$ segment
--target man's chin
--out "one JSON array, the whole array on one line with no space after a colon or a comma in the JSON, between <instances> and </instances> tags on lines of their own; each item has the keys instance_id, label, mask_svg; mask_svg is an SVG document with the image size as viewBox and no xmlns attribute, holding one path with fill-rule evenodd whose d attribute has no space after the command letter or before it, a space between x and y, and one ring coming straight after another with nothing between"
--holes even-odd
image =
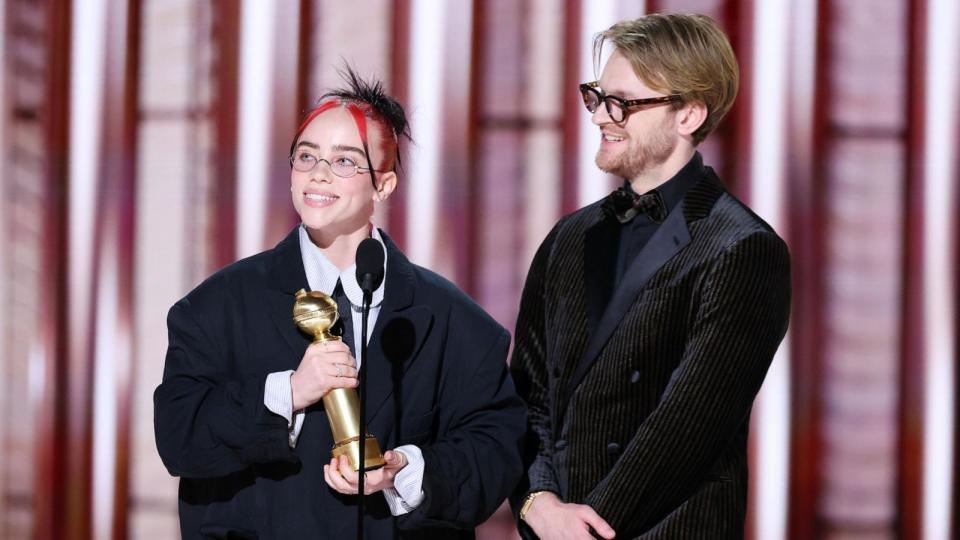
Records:
<instances>
[{"instance_id":1,"label":"man's chin","mask_svg":"<svg viewBox=\"0 0 960 540\"><path fill-rule=\"evenodd\" d=\"M604 159L599 156L595 157L595 163L598 168L605 173L617 176L622 176L622 168L618 164L612 163Z\"/></svg>"}]
</instances>

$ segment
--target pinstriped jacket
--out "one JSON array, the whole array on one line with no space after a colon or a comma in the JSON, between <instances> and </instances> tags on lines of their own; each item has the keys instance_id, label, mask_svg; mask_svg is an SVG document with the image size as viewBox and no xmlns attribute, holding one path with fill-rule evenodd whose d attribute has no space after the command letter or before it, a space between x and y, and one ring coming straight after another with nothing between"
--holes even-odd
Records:
<instances>
[{"instance_id":1,"label":"pinstriped jacket","mask_svg":"<svg viewBox=\"0 0 960 540\"><path fill-rule=\"evenodd\" d=\"M704 166L701 179L692 186L639 253L615 292L612 287L619 231L616 221L603 215L599 201L561 219L537 251L524 286L511 369L519 392L529 406L526 476L513 497L514 509L526 494L545 489L556 493L563 501L589 504L615 529L618 538L742 538L747 500L747 438L751 406L787 327L790 298L789 255L785 244L768 225L726 191L711 169ZM521 534L530 539L536 536L521 522Z\"/></svg>"}]
</instances>

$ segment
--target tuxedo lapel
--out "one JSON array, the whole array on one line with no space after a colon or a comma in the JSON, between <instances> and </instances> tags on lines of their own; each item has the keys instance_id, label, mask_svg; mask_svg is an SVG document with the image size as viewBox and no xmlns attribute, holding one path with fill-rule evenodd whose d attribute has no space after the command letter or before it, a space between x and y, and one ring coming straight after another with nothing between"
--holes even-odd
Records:
<instances>
[{"instance_id":1,"label":"tuxedo lapel","mask_svg":"<svg viewBox=\"0 0 960 540\"><path fill-rule=\"evenodd\" d=\"M678 204L667 217L634 260L616 291L604 310L595 331L591 333L585 353L579 360L567 389L571 395L582 380L615 330L626 313L634 303L640 293L653 275L668 261L690 242L690 236L683 210L683 205ZM591 277L588 273L588 284Z\"/></svg>"},{"instance_id":2,"label":"tuxedo lapel","mask_svg":"<svg viewBox=\"0 0 960 540\"><path fill-rule=\"evenodd\" d=\"M593 335L596 331L612 293L615 280L617 247L621 230L621 226L612 219L603 218L585 231L584 262L584 271L585 277L587 318L589 335Z\"/></svg>"},{"instance_id":3,"label":"tuxedo lapel","mask_svg":"<svg viewBox=\"0 0 960 540\"><path fill-rule=\"evenodd\" d=\"M381 235L387 250L387 266L384 298L378 318L368 346L368 364L366 369L367 413L367 424L371 424L389 397L393 394L395 385L417 357L424 340L432 328L433 316L428 308L414 303L415 280L413 266L387 235L381 231Z\"/></svg>"},{"instance_id":4,"label":"tuxedo lapel","mask_svg":"<svg viewBox=\"0 0 960 540\"><path fill-rule=\"evenodd\" d=\"M299 234L296 227L292 232L275 248L269 271L268 308L270 317L277 329L291 349L295 358L293 365L283 366L283 370L297 368L297 364L302 357L311 340L296 328L292 318L295 292L300 289L310 289L304 270L299 244Z\"/></svg>"}]
</instances>

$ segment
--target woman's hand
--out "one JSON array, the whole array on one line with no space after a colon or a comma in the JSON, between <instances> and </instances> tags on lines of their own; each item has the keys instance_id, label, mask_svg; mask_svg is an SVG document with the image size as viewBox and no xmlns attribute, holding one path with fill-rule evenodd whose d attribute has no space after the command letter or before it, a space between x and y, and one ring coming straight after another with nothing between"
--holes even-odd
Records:
<instances>
[{"instance_id":1,"label":"woman's hand","mask_svg":"<svg viewBox=\"0 0 960 540\"><path fill-rule=\"evenodd\" d=\"M338 388L355 388L358 384L356 362L346 344L338 340L332 340L313 344L308 347L297 369L291 377L291 385L294 411L303 409L321 400L330 390Z\"/></svg>"},{"instance_id":2,"label":"woman's hand","mask_svg":"<svg viewBox=\"0 0 960 540\"><path fill-rule=\"evenodd\" d=\"M385 466L365 473L364 494L369 495L394 486L394 478L408 463L402 452L388 451L384 453ZM333 489L341 494L354 495L358 493L358 486L359 474L350 467L349 462L346 456L340 456L339 459L333 458L329 464L324 465L324 475L326 483Z\"/></svg>"}]
</instances>

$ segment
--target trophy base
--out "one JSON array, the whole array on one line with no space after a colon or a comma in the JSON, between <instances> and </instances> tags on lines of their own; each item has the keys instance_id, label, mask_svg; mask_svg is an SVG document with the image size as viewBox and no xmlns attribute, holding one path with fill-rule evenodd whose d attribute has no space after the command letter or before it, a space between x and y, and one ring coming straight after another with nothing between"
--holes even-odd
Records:
<instances>
[{"instance_id":1,"label":"trophy base","mask_svg":"<svg viewBox=\"0 0 960 540\"><path fill-rule=\"evenodd\" d=\"M355 471L359 470L359 446L359 439L355 436L346 441L336 444L331 452L333 457L338 458L342 455L347 456L351 468ZM383 467L385 464L378 442L376 438L368 434L364 445L365 463L365 470L369 471Z\"/></svg>"}]
</instances>

